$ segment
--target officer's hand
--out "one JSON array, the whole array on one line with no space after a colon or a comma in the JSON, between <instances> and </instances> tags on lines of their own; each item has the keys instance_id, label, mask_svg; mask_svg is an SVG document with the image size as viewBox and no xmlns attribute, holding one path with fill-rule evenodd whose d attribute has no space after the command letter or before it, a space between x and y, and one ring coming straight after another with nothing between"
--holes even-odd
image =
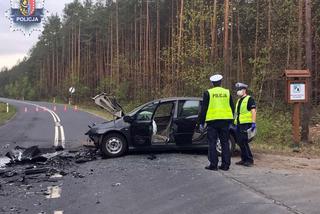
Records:
<instances>
[{"instance_id":1,"label":"officer's hand","mask_svg":"<svg viewBox=\"0 0 320 214\"><path fill-rule=\"evenodd\" d=\"M253 132L256 128L256 123L252 123L251 128L251 129Z\"/></svg>"}]
</instances>

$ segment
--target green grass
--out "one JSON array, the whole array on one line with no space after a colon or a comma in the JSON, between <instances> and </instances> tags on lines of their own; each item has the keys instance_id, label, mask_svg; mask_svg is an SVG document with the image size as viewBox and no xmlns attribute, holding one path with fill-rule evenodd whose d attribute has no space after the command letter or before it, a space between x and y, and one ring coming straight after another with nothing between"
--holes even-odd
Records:
<instances>
[{"instance_id":1,"label":"green grass","mask_svg":"<svg viewBox=\"0 0 320 214\"><path fill-rule=\"evenodd\" d=\"M6 108L6 104L0 102L0 126L4 124L13 117L16 113L16 108L10 105L9 108L9 113L7 113Z\"/></svg>"},{"instance_id":2,"label":"green grass","mask_svg":"<svg viewBox=\"0 0 320 214\"><path fill-rule=\"evenodd\" d=\"M299 152L294 152L295 145L293 144L292 131L292 113L290 112L273 111L269 110L265 110L263 111L259 111L257 115L257 136L251 144L254 151L265 153L281 154L299 156L307 157L320 155L320 141L315 141L311 144L300 144Z\"/></svg>"},{"instance_id":3,"label":"green grass","mask_svg":"<svg viewBox=\"0 0 320 214\"><path fill-rule=\"evenodd\" d=\"M94 115L96 115L106 120L111 120L113 119L112 115L107 112L107 111L103 109L98 107L99 106L94 106L86 104L80 104L79 106L79 110L80 110L90 113Z\"/></svg>"}]
</instances>

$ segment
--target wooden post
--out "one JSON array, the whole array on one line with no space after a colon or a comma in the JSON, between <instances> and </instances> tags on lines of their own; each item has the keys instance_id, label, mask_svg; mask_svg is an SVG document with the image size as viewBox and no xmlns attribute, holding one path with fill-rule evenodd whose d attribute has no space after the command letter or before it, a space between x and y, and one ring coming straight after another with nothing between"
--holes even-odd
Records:
<instances>
[{"instance_id":1,"label":"wooden post","mask_svg":"<svg viewBox=\"0 0 320 214\"><path fill-rule=\"evenodd\" d=\"M300 132L300 109L301 103L294 103L293 120L293 137L294 145L297 147L299 147L301 139Z\"/></svg>"}]
</instances>

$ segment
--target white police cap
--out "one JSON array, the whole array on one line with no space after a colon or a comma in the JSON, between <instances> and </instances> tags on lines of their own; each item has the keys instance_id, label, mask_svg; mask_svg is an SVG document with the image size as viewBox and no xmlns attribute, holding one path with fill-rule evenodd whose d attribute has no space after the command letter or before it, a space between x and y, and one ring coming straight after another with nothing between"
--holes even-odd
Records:
<instances>
[{"instance_id":1,"label":"white police cap","mask_svg":"<svg viewBox=\"0 0 320 214\"><path fill-rule=\"evenodd\" d=\"M217 82L222 80L223 78L223 76L219 74L217 74L210 77L210 79L211 82Z\"/></svg>"},{"instance_id":2,"label":"white police cap","mask_svg":"<svg viewBox=\"0 0 320 214\"><path fill-rule=\"evenodd\" d=\"M238 89L247 89L248 87L249 86L243 83L238 82L238 83L235 84L235 87Z\"/></svg>"}]
</instances>

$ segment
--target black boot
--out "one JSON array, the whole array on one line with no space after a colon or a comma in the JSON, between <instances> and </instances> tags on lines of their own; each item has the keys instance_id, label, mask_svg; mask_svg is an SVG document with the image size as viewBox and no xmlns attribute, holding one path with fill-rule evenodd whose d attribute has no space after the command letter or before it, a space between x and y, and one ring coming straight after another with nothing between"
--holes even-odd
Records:
<instances>
[{"instance_id":1,"label":"black boot","mask_svg":"<svg viewBox=\"0 0 320 214\"><path fill-rule=\"evenodd\" d=\"M215 166L211 164L210 165L205 167L206 171L207 170L217 171L218 170L217 166Z\"/></svg>"}]
</instances>

